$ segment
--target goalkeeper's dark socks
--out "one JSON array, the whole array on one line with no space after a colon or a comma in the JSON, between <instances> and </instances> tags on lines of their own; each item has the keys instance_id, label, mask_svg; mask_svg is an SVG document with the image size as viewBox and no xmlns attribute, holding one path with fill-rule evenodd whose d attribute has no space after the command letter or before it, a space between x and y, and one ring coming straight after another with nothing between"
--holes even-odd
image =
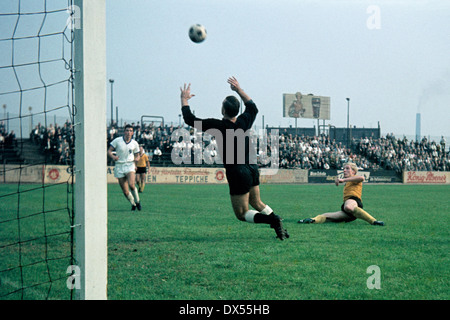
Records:
<instances>
[{"instance_id":1,"label":"goalkeeper's dark socks","mask_svg":"<svg viewBox=\"0 0 450 320\"><path fill-rule=\"evenodd\" d=\"M250 210L245 213L245 221L252 223L256 223L271 224L275 221L276 216L273 212L267 215L254 210Z\"/></svg>"},{"instance_id":2,"label":"goalkeeper's dark socks","mask_svg":"<svg viewBox=\"0 0 450 320\"><path fill-rule=\"evenodd\" d=\"M260 213L255 214L254 221L254 223L259 223L272 224L275 220L275 215L273 212L269 215L268 215Z\"/></svg>"},{"instance_id":3,"label":"goalkeeper's dark socks","mask_svg":"<svg viewBox=\"0 0 450 320\"><path fill-rule=\"evenodd\" d=\"M266 205L264 209L260 211L260 213L256 215L255 219L255 223L259 223L272 224L277 221L277 216L276 216L271 208L267 205Z\"/></svg>"}]
</instances>

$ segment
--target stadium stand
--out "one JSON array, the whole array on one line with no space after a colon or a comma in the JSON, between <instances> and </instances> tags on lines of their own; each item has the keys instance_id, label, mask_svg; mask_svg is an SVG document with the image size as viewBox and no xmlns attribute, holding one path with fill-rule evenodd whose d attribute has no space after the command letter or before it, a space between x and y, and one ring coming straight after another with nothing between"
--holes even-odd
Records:
<instances>
[{"instance_id":1,"label":"stadium stand","mask_svg":"<svg viewBox=\"0 0 450 320\"><path fill-rule=\"evenodd\" d=\"M396 138L393 134L388 134L384 137L376 138L372 137L356 138L352 139L350 146L346 146L344 141L338 141L325 134L316 135L296 134L284 132L279 135L279 168L323 169L341 169L343 164L349 160L356 163L360 169L371 170L383 169L388 170L393 170L398 173L405 171L450 171L450 156L443 137L439 142L429 140L425 137L420 141ZM67 121L62 126L51 124L46 127L40 124L35 127L30 134L30 138L18 142L13 132L7 133L4 125L0 123L0 133L1 163L44 163L66 165L70 165L71 157L73 150L73 128L71 122ZM157 126L152 123L141 127L138 121L132 124L135 128L135 139L143 145L151 160L152 165L166 167L174 165L171 159L172 150L177 141L171 141L171 135L179 126ZM115 137L120 136L126 123L119 127L114 123L108 127L106 143L109 144ZM192 146L196 137L190 129ZM202 145L204 150L211 142L203 141ZM218 164L208 165L203 162L202 166L221 166ZM193 164L189 166L199 166Z\"/></svg>"}]
</instances>

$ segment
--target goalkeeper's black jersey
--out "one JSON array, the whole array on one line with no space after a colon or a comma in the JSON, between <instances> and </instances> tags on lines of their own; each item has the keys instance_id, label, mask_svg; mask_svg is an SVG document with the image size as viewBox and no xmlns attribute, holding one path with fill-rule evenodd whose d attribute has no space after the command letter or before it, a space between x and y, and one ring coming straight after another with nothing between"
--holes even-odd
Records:
<instances>
[{"instance_id":1,"label":"goalkeeper's black jersey","mask_svg":"<svg viewBox=\"0 0 450 320\"><path fill-rule=\"evenodd\" d=\"M256 164L256 149L250 141L251 137L250 130L255 120L258 110L254 102L251 100L245 103L246 108L242 114L238 116L235 123L227 119L220 119L209 118L205 119L197 118L191 111L189 106L182 106L183 117L186 124L204 132L209 131L207 132L215 137L219 153L225 167L226 168L233 165L240 164Z\"/></svg>"}]
</instances>

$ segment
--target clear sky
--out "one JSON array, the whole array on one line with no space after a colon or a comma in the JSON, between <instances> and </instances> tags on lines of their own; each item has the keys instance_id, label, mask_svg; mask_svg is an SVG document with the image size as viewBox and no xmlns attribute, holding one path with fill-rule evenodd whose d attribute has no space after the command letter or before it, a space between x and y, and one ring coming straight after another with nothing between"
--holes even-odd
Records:
<instances>
[{"instance_id":1,"label":"clear sky","mask_svg":"<svg viewBox=\"0 0 450 320\"><path fill-rule=\"evenodd\" d=\"M450 1L434 0L427 1L397 0L376 1L352 0L277 0L169 0L159 1L137 0L107 0L107 75L114 80L114 105L119 107L119 118L139 120L142 114L163 116L167 122L177 123L180 112L179 89L183 83L190 82L195 97L191 99L191 107L199 117L219 117L222 99L231 93L225 79L235 75L242 86L258 105L260 112L255 124L261 125L263 114L265 124L271 126L295 125L295 120L282 117L282 94L299 92L331 97L331 119L325 123L344 128L347 124L347 97L350 98L350 124L359 127L376 127L379 121L383 133L415 135L416 113L420 112L422 121L421 134L429 136L450 136ZM188 28L195 23L203 24L209 33L206 41L198 45L188 40ZM298 127L310 127L318 123L311 119L298 119Z\"/></svg>"},{"instance_id":2,"label":"clear sky","mask_svg":"<svg viewBox=\"0 0 450 320\"><path fill-rule=\"evenodd\" d=\"M259 128L263 124L271 126L294 126L296 120L282 116L283 93L300 93L331 97L331 119L325 123L338 127L347 127L347 98L350 98L350 125L360 127L376 127L380 123L382 134L393 133L398 137L415 135L416 113L421 112L421 134L437 138L444 134L450 142L450 0L173 0L106 0L107 76L107 117L110 118L110 79L114 79L114 107L119 106L119 118L128 121L139 121L142 115L163 116L166 122L178 124L180 110L179 87L190 82L195 96L190 103L198 117L220 117L220 106L225 96L232 94L226 81L229 76L236 76L242 86L255 101L260 111L255 123ZM62 9L59 14L10 16L4 14L17 12L18 0L1 0L0 11L0 72L0 93L26 89L52 82L56 70L68 73L61 56L61 36L35 37L40 34L63 30L68 18L67 1L21 0L21 12L41 12L45 5L47 10ZM43 89L0 95L0 105L8 105L3 111L18 115L17 105L21 105L21 114L28 114L31 105L36 119L45 100L48 105L65 105L67 84L61 84L62 95L51 94L59 86L49 87L46 97ZM188 28L195 23L204 24L209 35L203 43L195 44L188 37ZM310 119L298 119L298 127L311 127L318 122ZM35 62L58 57L56 62L39 64ZM25 39L10 41L13 35ZM43 48L55 48L56 55ZM10 68L12 61L21 67Z\"/></svg>"}]
</instances>

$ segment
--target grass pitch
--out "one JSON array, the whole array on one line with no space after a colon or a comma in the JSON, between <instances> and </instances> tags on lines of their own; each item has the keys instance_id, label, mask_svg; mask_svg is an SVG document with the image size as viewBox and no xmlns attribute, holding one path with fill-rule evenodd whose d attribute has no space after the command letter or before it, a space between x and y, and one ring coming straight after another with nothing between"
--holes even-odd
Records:
<instances>
[{"instance_id":1,"label":"grass pitch","mask_svg":"<svg viewBox=\"0 0 450 320\"><path fill-rule=\"evenodd\" d=\"M261 198L284 218L284 225L292 236L284 241L276 240L274 231L266 225L253 224L237 221L231 209L227 186L177 185L148 185L141 197L143 211L132 213L117 184L109 186L109 299L226 299L251 300L360 299L449 299L449 291L449 186L364 185L363 197L365 209L379 220L385 221L386 227L372 226L360 220L349 223L313 225L299 225L297 220L321 213L339 210L342 199L342 187L331 185L261 185ZM373 274L368 272L369 266L379 266L380 289L368 289L367 280Z\"/></svg>"},{"instance_id":2,"label":"grass pitch","mask_svg":"<svg viewBox=\"0 0 450 320\"><path fill-rule=\"evenodd\" d=\"M266 225L252 224L238 221L232 213L227 185L147 185L144 193L140 194L143 210L132 212L118 185L108 185L108 235L108 298L114 300L318 300L352 299L391 300L449 300L449 202L450 186L390 185L364 185L363 196L364 208L376 218L385 222L385 227L372 226L360 220L349 223L313 225L299 225L297 220L321 213L339 210L342 199L342 186L326 185L261 185L261 199L282 216L291 237L283 242L276 239L274 231ZM0 294L17 288L21 277L32 285L23 296L27 299L67 299L70 295L66 286L68 259L51 260L55 256L64 256L69 249L67 232L68 218L64 203L67 197L64 186L33 191L32 186L24 186L29 192L18 195L14 193L18 186L1 185L0 218L0 229L0 270L22 263L29 266L21 276L19 269L0 273ZM373 274L367 270L372 266L379 267L380 289L368 289L367 281ZM59 236L35 240L44 229L63 233ZM20 258L17 245L7 245L17 240L19 231L23 242ZM4 296L0 299L20 299L21 290L13 295ZM33 262L36 256L47 259L45 264ZM34 214L42 208L43 198L47 214ZM52 277L60 280L55 282L49 281L48 270L52 271ZM19 209L19 216L28 215L26 219L14 220Z\"/></svg>"}]
</instances>

